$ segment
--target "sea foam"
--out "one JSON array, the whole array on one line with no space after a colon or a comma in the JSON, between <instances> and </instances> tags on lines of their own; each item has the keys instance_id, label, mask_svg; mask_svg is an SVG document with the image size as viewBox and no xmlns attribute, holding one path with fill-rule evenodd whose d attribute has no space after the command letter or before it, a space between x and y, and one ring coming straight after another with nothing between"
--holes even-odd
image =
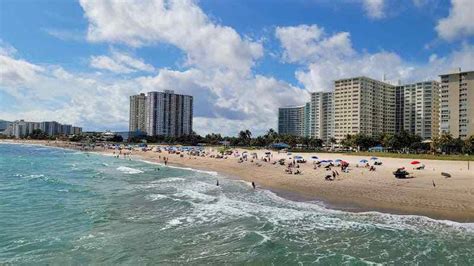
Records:
<instances>
[{"instance_id":1,"label":"sea foam","mask_svg":"<svg viewBox=\"0 0 474 266\"><path fill-rule=\"evenodd\" d=\"M138 169L122 166L121 166L117 168L118 171L128 174L139 174L144 172Z\"/></svg>"}]
</instances>

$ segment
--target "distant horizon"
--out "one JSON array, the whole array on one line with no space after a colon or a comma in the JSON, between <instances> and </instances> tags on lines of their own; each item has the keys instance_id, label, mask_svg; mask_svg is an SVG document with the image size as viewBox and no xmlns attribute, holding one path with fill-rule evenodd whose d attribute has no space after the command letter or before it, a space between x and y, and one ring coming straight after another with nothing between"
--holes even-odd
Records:
<instances>
[{"instance_id":1,"label":"distant horizon","mask_svg":"<svg viewBox=\"0 0 474 266\"><path fill-rule=\"evenodd\" d=\"M333 80L362 76L382 81L405 84L433 80L439 81L439 76L460 67L464 71L474 70L474 15L469 0L412 0L390 1L386 0L302 1L242 1L148 0L135 3L132 9L127 1L93 0L37 1L0 1L0 117L10 121L21 118L27 121L54 120L83 127L85 131L127 131L129 96L149 91L173 90L177 93L193 96L195 101L193 130L201 136L213 132L231 136L246 128L260 136L269 128L277 128L278 107L302 105L308 101L310 92L332 90Z\"/></svg>"}]
</instances>

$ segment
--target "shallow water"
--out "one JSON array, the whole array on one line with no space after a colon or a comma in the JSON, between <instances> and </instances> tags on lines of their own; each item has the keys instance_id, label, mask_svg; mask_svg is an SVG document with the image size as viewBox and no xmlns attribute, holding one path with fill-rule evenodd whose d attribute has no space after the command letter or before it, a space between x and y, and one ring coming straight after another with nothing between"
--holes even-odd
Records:
<instances>
[{"instance_id":1,"label":"shallow water","mask_svg":"<svg viewBox=\"0 0 474 266\"><path fill-rule=\"evenodd\" d=\"M247 183L221 178L216 174L148 163L60 149L37 146L0 144L0 263L81 264L95 263L114 264L272 264L283 265L300 263L305 264L363 264L378 263L401 264L449 264L474 265L474 225L445 221L438 221L418 216L391 215L374 212L359 214L328 209L315 203L289 201L265 190L253 190ZM218 178L220 186L215 186Z\"/></svg>"}]
</instances>

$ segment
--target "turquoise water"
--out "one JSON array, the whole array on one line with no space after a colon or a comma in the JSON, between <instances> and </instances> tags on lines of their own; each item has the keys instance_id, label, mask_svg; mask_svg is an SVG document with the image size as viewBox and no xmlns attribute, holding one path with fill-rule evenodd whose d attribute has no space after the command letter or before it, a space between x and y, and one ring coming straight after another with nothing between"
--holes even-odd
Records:
<instances>
[{"instance_id":1,"label":"turquoise water","mask_svg":"<svg viewBox=\"0 0 474 266\"><path fill-rule=\"evenodd\" d=\"M434 220L425 217L392 215L373 212L360 214L331 210L314 203L293 202L279 197L269 191L258 189L254 191L247 183L221 178L215 174L161 166L139 161L131 161L98 155L38 146L0 144L0 263L29 264L98 264L273 264L277 265L312 264L363 264L374 263L431 265L436 264L474 265L474 225ZM221 185L215 186L218 177Z\"/></svg>"}]
</instances>

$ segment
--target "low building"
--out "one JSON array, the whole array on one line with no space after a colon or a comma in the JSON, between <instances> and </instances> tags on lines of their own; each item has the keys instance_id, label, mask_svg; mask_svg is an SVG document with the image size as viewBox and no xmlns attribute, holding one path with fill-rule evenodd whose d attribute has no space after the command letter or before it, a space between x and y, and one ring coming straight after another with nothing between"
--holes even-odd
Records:
<instances>
[{"instance_id":1,"label":"low building","mask_svg":"<svg viewBox=\"0 0 474 266\"><path fill-rule=\"evenodd\" d=\"M37 122L29 122L22 120L16 120L18 121L11 122L8 127L3 133L4 135L11 136L17 138L24 138L31 134L36 130L40 130L45 133L49 136L68 135L75 134L81 134L82 128L78 127L74 127L71 125L63 125L55 121Z\"/></svg>"}]
</instances>

